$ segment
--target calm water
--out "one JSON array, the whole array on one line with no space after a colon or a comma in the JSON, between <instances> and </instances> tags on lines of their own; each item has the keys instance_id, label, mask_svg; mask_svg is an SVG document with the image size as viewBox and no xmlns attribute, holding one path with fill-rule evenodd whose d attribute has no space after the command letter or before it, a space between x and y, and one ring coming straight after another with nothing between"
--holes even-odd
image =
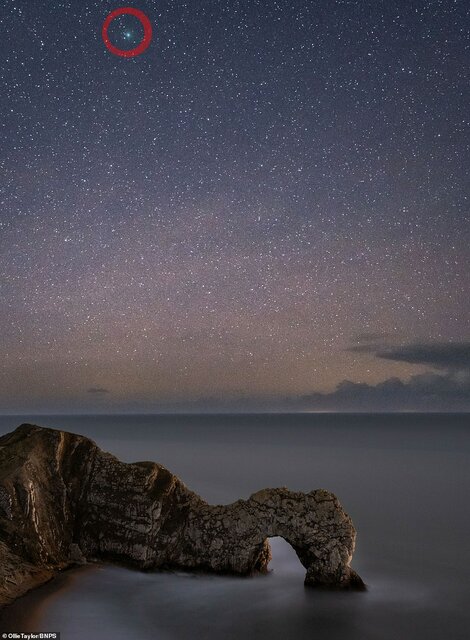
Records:
<instances>
[{"instance_id":1,"label":"calm water","mask_svg":"<svg viewBox=\"0 0 470 640\"><path fill-rule=\"evenodd\" d=\"M146 574L113 567L90 567L66 572L44 587L28 595L0 614L0 631L61 631L63 640L138 640L305 639L313 637L348 640L467 640L470 636L470 416L420 415L303 415L291 416L113 416L0 418L0 433L6 433L25 420L90 436L103 448L127 461L154 460L162 463L210 502L228 503L264 487L284 486L303 491L324 487L336 493L357 527L358 539L353 565L370 588L367 593L320 593L303 589L304 570L291 548L283 540L273 539L272 574L252 579L166 574Z\"/></svg>"}]
</instances>

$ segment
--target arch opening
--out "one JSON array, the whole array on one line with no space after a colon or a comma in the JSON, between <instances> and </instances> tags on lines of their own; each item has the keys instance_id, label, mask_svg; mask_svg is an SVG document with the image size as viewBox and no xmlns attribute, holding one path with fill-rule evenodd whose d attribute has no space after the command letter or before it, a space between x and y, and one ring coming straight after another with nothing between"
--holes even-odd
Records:
<instances>
[{"instance_id":1,"label":"arch opening","mask_svg":"<svg viewBox=\"0 0 470 640\"><path fill-rule=\"evenodd\" d=\"M268 566L268 570L273 572L277 575L298 577L301 581L304 578L306 570L302 564L294 548L287 540L280 536L274 536L267 538L271 548L272 557Z\"/></svg>"}]
</instances>

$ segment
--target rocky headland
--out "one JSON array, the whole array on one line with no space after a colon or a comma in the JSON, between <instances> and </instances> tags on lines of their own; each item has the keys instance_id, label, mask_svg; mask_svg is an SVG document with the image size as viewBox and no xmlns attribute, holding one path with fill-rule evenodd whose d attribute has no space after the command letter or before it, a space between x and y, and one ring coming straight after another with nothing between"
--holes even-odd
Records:
<instances>
[{"instance_id":1,"label":"rocky headland","mask_svg":"<svg viewBox=\"0 0 470 640\"><path fill-rule=\"evenodd\" d=\"M104 452L90 439L66 432L25 424L0 439L0 607L9 603L30 589L46 582L58 572L74 565L90 562L109 562L128 565L144 570L170 570L174 569L248 575L266 572L271 556L268 537L281 536L293 547L306 570L305 585L344 589L364 589L364 582L350 567L356 534L351 520L333 494L322 489L300 494L284 488L262 490L243 500L227 505L212 506L186 487L179 479L164 467L154 462L123 463L111 454Z\"/></svg>"}]
</instances>

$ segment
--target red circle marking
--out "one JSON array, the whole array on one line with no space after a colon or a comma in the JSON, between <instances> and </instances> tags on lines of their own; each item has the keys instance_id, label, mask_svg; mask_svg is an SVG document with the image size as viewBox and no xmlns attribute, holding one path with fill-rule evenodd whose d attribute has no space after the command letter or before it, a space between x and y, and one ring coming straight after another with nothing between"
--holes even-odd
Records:
<instances>
[{"instance_id":1,"label":"red circle marking","mask_svg":"<svg viewBox=\"0 0 470 640\"><path fill-rule=\"evenodd\" d=\"M152 26L150 21L146 15L140 10L130 7L123 7L115 10L110 13L105 20L102 29L102 35L104 43L110 52L121 57L134 57L141 54L147 49L151 42L152 36ZM125 14L129 14L135 16L141 23L144 29L144 37L138 46L129 50L125 50L115 47L111 42L108 36L108 29L111 23L115 18Z\"/></svg>"}]
</instances>

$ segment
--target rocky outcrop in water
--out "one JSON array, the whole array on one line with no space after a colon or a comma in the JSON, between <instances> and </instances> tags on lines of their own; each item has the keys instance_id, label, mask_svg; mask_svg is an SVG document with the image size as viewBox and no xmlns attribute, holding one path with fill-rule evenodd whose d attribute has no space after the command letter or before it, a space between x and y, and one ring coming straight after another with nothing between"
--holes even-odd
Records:
<instances>
[{"instance_id":1,"label":"rocky outcrop in water","mask_svg":"<svg viewBox=\"0 0 470 640\"><path fill-rule=\"evenodd\" d=\"M362 581L350 567L356 535L351 519L345 513L334 495L325 490L297 493L284 488L260 490L248 499L222 506L211 506L190 490L174 475L162 466L154 462L123 463L87 438L69 433L30 425L23 425L0 439L0 605L6 604L30 589L47 581L57 572L73 565L93 561L109 561L148 570L181 569L247 575L266 571L271 555L267 538L280 535L291 544L306 570L305 585L335 588L364 588Z\"/></svg>"}]
</instances>

